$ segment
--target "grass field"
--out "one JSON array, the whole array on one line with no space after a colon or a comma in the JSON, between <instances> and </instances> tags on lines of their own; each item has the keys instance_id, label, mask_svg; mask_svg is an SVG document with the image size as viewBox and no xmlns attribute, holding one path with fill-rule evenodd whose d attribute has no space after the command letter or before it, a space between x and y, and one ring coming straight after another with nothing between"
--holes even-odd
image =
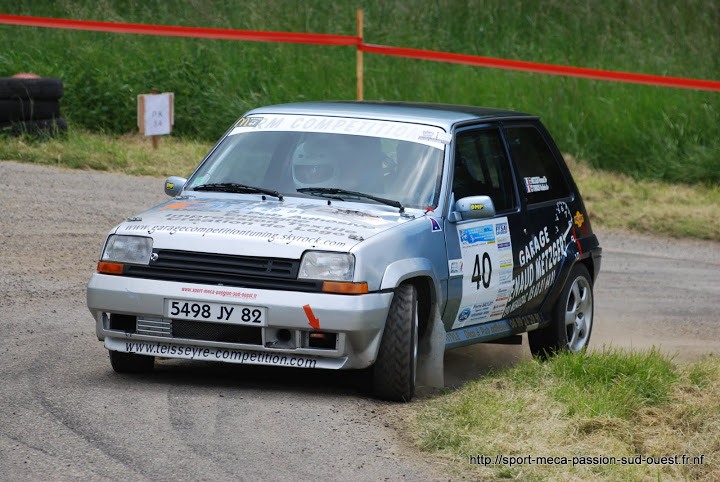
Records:
<instances>
[{"instance_id":1,"label":"grass field","mask_svg":"<svg viewBox=\"0 0 720 482\"><path fill-rule=\"evenodd\" d=\"M657 351L635 352L608 350L599 353L557 356L546 363L530 360L472 382L454 392L438 396L414 407L407 421L417 446L438 458L457 479L488 480L509 479L529 481L540 480L603 480L607 481L682 480L717 480L720 476L720 411L717 401L720 391L720 360L711 357L691 365L678 365ZM536 456L550 459L538 461Z\"/></svg>"},{"instance_id":2,"label":"grass field","mask_svg":"<svg viewBox=\"0 0 720 482\"><path fill-rule=\"evenodd\" d=\"M720 3L701 0L674 2L668 0L546 1L523 0L518 2L441 0L435 1L308 0L303 2L275 0L161 2L66 0L51 2L7 0L0 4L0 13L122 22L355 35L355 8L365 10L365 41L371 43L594 68L704 79L720 79L720 42L716 41L720 23ZM62 78L66 88L61 110L74 127L115 134L135 132L136 96L153 88L176 92L176 137L214 141L243 111L262 104L325 99L353 99L355 95L355 53L352 47L341 47L173 38L0 25L0 76L25 71ZM720 184L720 97L718 93L616 83L488 69L366 54L365 89L367 99L445 102L516 109L540 115L564 151L594 167L624 173L632 178L715 185Z\"/></svg>"}]
</instances>

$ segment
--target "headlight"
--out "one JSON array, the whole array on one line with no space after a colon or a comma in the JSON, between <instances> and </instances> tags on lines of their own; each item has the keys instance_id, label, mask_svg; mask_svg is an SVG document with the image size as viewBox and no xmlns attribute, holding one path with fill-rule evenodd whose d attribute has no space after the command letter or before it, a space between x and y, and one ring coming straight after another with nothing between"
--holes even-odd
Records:
<instances>
[{"instance_id":1,"label":"headlight","mask_svg":"<svg viewBox=\"0 0 720 482\"><path fill-rule=\"evenodd\" d=\"M148 264L152 250L152 238L136 236L110 235L102 256L102 261L109 262L129 263L140 264Z\"/></svg>"},{"instance_id":2,"label":"headlight","mask_svg":"<svg viewBox=\"0 0 720 482\"><path fill-rule=\"evenodd\" d=\"M354 265L355 259L353 255L348 253L318 252L309 251L304 254L301 263L298 278L339 281L352 281L354 273Z\"/></svg>"}]
</instances>

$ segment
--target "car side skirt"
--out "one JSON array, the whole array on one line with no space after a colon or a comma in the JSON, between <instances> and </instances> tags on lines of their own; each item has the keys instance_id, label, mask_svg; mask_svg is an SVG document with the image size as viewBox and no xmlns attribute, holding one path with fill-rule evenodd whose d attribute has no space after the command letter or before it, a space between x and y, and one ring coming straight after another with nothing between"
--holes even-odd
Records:
<instances>
[{"instance_id":1,"label":"car side skirt","mask_svg":"<svg viewBox=\"0 0 720 482\"><path fill-rule=\"evenodd\" d=\"M446 333L445 349L448 350L478 343L490 342L535 329L539 326L547 323L549 321L543 317L541 313L534 313L465 327L450 331Z\"/></svg>"}]
</instances>

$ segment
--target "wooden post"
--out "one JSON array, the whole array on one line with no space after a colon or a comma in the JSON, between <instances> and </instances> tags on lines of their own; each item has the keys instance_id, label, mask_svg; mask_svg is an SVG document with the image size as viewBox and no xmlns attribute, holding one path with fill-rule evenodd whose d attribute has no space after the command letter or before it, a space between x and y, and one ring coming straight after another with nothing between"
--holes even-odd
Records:
<instances>
[{"instance_id":1,"label":"wooden post","mask_svg":"<svg viewBox=\"0 0 720 482\"><path fill-rule=\"evenodd\" d=\"M152 144L154 149L157 149L159 144L159 136L155 135L154 135L150 137L152 138ZM157 89L153 87L152 89L151 87L151 93L154 95L158 94L158 93Z\"/></svg>"},{"instance_id":2,"label":"wooden post","mask_svg":"<svg viewBox=\"0 0 720 482\"><path fill-rule=\"evenodd\" d=\"M362 102L364 95L363 83L364 79L363 54L358 44L357 51L356 67L357 83L357 100ZM362 44L363 41L363 10L359 8L356 12L357 34Z\"/></svg>"}]
</instances>

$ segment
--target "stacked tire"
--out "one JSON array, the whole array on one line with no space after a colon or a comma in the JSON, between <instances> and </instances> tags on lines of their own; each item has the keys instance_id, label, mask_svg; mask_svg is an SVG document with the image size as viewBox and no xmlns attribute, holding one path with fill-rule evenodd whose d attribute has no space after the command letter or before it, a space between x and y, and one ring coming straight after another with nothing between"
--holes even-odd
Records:
<instances>
[{"instance_id":1,"label":"stacked tire","mask_svg":"<svg viewBox=\"0 0 720 482\"><path fill-rule=\"evenodd\" d=\"M60 114L59 100L64 94L63 84L60 78L45 78L30 74L20 74L9 78L0 78L0 134L21 135L25 133L40 136L52 136L67 131L67 122Z\"/></svg>"}]
</instances>

